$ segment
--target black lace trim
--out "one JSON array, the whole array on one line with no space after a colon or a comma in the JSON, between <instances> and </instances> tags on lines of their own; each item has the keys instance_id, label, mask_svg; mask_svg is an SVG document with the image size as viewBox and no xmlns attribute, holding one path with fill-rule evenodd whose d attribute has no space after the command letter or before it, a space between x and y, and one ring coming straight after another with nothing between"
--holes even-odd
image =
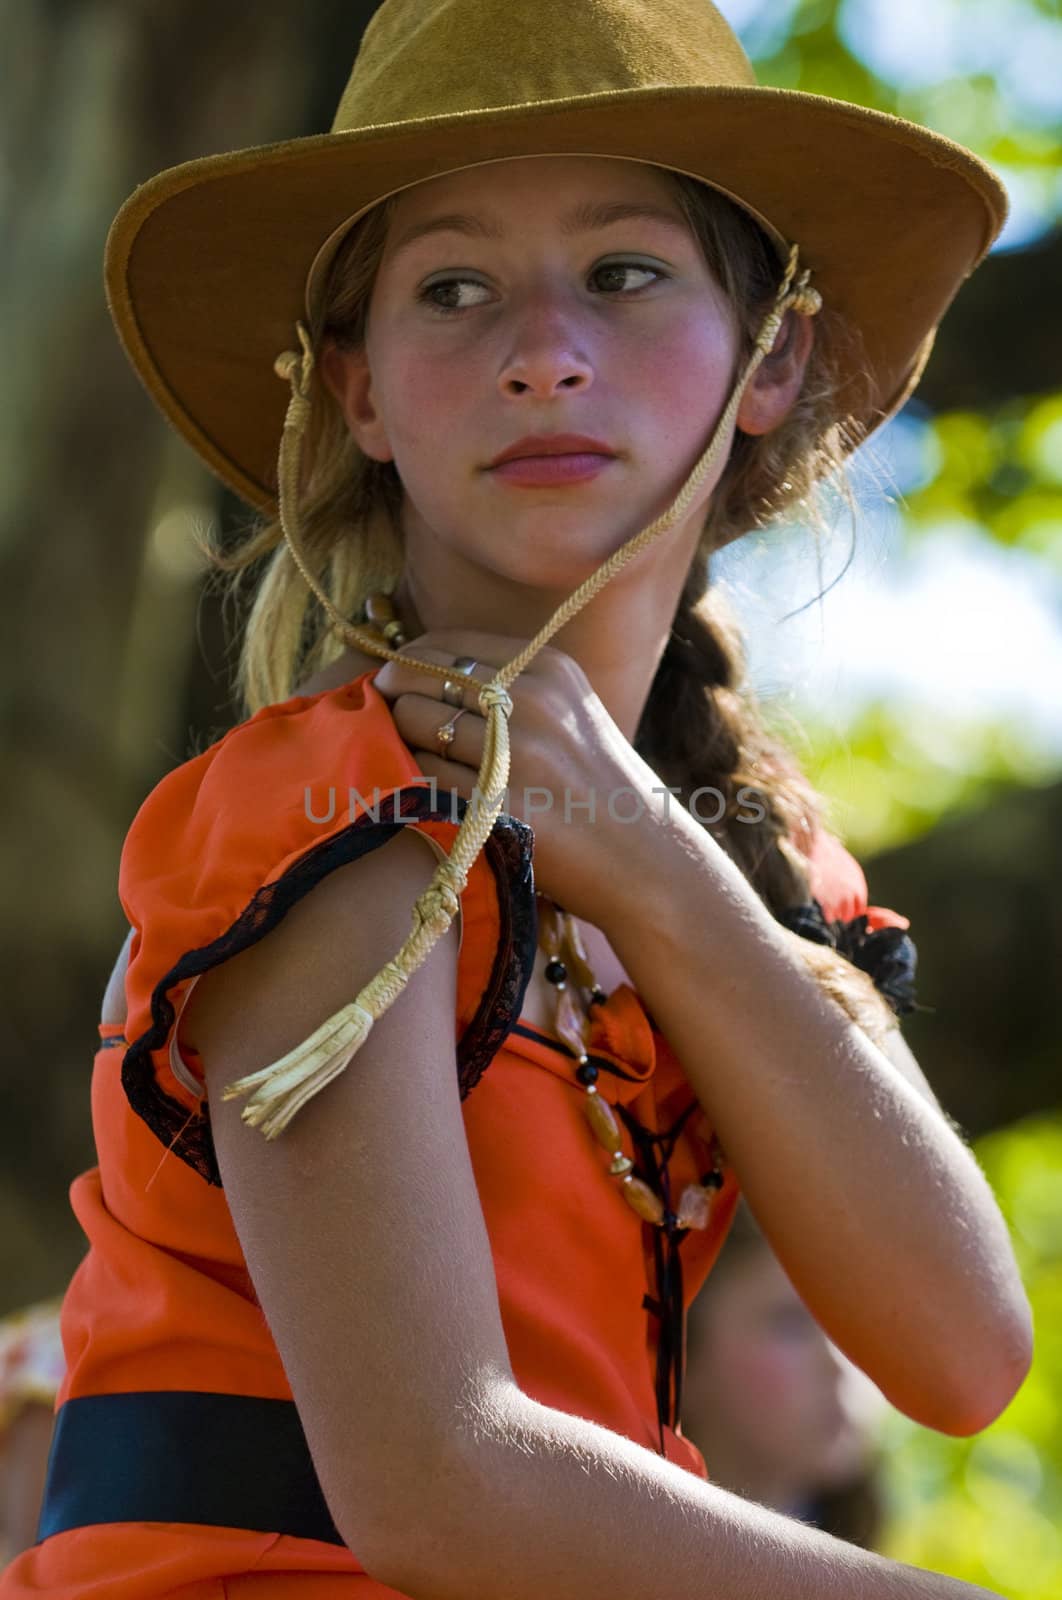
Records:
<instances>
[{"instance_id":1,"label":"black lace trim","mask_svg":"<svg viewBox=\"0 0 1062 1600\"><path fill-rule=\"evenodd\" d=\"M809 903L775 914L781 923L803 937L830 946L868 974L897 1014L908 1014L920 1009L915 996L917 949L909 934L903 929L891 926L869 931L866 913L849 920L826 921L820 901L813 899Z\"/></svg>"},{"instance_id":2,"label":"black lace trim","mask_svg":"<svg viewBox=\"0 0 1062 1600\"><path fill-rule=\"evenodd\" d=\"M222 1187L207 1110L191 1111L160 1088L150 1054L165 1044L176 1016L168 995L182 980L202 974L262 939L302 897L334 870L380 847L410 819L461 822L467 803L455 794L452 810L432 806L432 788L421 785L399 789L379 809L378 819L367 811L342 830L304 853L278 880L260 889L230 928L209 945L185 953L155 986L151 1001L152 1025L126 1049L121 1068L122 1085L132 1108L170 1150L213 1186ZM482 1077L520 1013L532 973L537 945L537 922L532 865L533 832L527 824L505 813L497 817L483 851L495 875L500 919L499 938L489 979L475 1014L457 1045L457 1070L462 1101Z\"/></svg>"}]
</instances>

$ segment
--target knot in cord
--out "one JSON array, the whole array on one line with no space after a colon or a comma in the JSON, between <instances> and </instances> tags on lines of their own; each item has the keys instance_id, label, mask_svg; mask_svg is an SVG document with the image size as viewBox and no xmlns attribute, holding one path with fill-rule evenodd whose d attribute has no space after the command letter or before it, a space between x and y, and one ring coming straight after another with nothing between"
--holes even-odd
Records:
<instances>
[{"instance_id":1,"label":"knot in cord","mask_svg":"<svg viewBox=\"0 0 1062 1600\"><path fill-rule=\"evenodd\" d=\"M786 268L777 292L773 309L765 319L756 340L756 347L766 355L770 354L787 311L792 308L802 315L814 316L822 309L822 298L818 291L810 286L810 268L803 271L794 288L792 286L799 258L799 247L794 244L790 250Z\"/></svg>"},{"instance_id":2,"label":"knot in cord","mask_svg":"<svg viewBox=\"0 0 1062 1600\"><path fill-rule=\"evenodd\" d=\"M423 923L433 930L438 927L440 932L444 932L450 925L460 908L460 896L450 881L434 881L421 895L415 905L415 910Z\"/></svg>"},{"instance_id":3,"label":"knot in cord","mask_svg":"<svg viewBox=\"0 0 1062 1600\"><path fill-rule=\"evenodd\" d=\"M499 685L491 684L486 686L480 691L479 702L486 713L495 706L499 706L506 718L512 713L513 703L506 689Z\"/></svg>"},{"instance_id":4,"label":"knot in cord","mask_svg":"<svg viewBox=\"0 0 1062 1600\"><path fill-rule=\"evenodd\" d=\"M315 363L314 353L311 340L303 323L299 320L296 324L297 335L302 346L302 354L289 350L282 352L275 358L274 367L277 376L290 381L298 373L297 383L292 384L294 390L304 396L308 396L310 379Z\"/></svg>"},{"instance_id":5,"label":"knot in cord","mask_svg":"<svg viewBox=\"0 0 1062 1600\"><path fill-rule=\"evenodd\" d=\"M274 359L274 370L278 377L290 382L292 391L284 428L292 428L300 432L304 429L310 413L310 381L314 369L315 359L311 340L303 323L299 321L295 326L302 348L302 355L290 349L281 353Z\"/></svg>"},{"instance_id":6,"label":"knot in cord","mask_svg":"<svg viewBox=\"0 0 1062 1600\"><path fill-rule=\"evenodd\" d=\"M814 316L820 312L823 304L822 297L818 290L810 286L810 269L805 269L798 281L797 285L791 300L791 308L800 314Z\"/></svg>"}]
</instances>

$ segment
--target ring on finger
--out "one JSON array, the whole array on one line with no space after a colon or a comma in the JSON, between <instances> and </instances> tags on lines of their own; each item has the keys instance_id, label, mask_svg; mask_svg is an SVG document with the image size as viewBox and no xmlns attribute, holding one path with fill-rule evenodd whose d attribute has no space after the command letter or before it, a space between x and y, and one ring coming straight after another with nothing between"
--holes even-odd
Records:
<instances>
[{"instance_id":1,"label":"ring on finger","mask_svg":"<svg viewBox=\"0 0 1062 1600\"><path fill-rule=\"evenodd\" d=\"M451 678L446 678L443 683L442 696L444 703L453 706L463 706L465 685ZM477 663L474 658L466 657L457 657L453 664L453 669L466 677L470 675Z\"/></svg>"},{"instance_id":2,"label":"ring on finger","mask_svg":"<svg viewBox=\"0 0 1062 1600\"><path fill-rule=\"evenodd\" d=\"M436 733L436 743L440 756L445 756L456 738L456 724L461 715L465 714L465 708L460 708L451 719L438 729Z\"/></svg>"}]
</instances>

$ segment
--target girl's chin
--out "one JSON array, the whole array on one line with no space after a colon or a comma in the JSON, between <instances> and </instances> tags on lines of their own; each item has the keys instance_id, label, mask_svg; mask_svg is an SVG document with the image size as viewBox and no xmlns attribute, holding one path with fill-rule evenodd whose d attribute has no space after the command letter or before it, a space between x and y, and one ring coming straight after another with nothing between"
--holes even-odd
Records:
<instances>
[{"instance_id":1,"label":"girl's chin","mask_svg":"<svg viewBox=\"0 0 1062 1600\"><path fill-rule=\"evenodd\" d=\"M522 540L510 530L507 537L502 560L492 559L488 569L497 576L542 592L565 597L594 573L614 552L616 545L577 550L553 539L538 541L532 539Z\"/></svg>"}]
</instances>

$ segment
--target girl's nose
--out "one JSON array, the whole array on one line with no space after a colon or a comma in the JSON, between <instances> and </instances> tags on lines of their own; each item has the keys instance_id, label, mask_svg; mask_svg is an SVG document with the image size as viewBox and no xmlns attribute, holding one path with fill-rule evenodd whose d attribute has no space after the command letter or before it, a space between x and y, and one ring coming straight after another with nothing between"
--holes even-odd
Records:
<instances>
[{"instance_id":1,"label":"girl's nose","mask_svg":"<svg viewBox=\"0 0 1062 1600\"><path fill-rule=\"evenodd\" d=\"M548 397L563 389L576 390L587 386L592 381L593 369L580 320L566 291L556 284L541 285L523 297L509 324L511 344L501 375L504 387L520 386Z\"/></svg>"}]
</instances>

